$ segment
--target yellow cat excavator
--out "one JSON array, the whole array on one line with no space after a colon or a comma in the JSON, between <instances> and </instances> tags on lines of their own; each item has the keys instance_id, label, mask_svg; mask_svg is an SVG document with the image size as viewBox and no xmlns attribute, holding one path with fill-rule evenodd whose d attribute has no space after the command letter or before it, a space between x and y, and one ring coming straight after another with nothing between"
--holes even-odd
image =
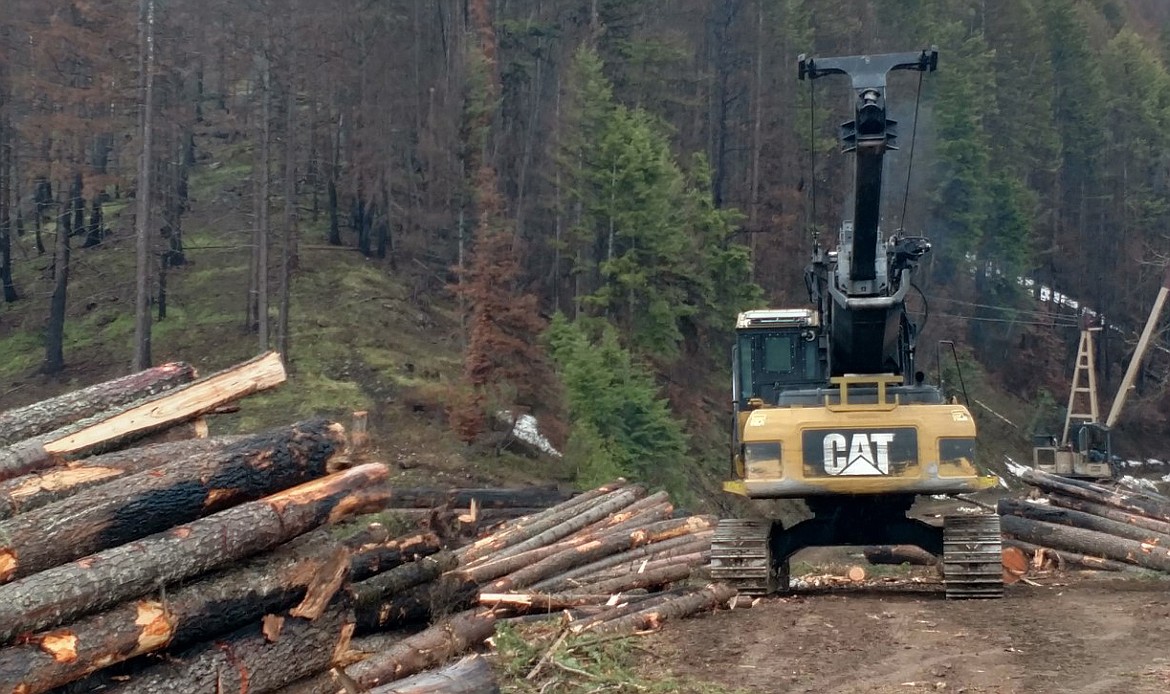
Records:
<instances>
[{"instance_id":1,"label":"yellow cat excavator","mask_svg":"<svg viewBox=\"0 0 1170 694\"><path fill-rule=\"evenodd\" d=\"M712 546L712 575L751 595L787 589L789 558L803 547L890 544L914 544L942 558L947 598L989 598L1003 595L999 517L991 514L951 516L939 527L907 516L916 495L971 493L998 484L995 476L981 474L975 465L976 425L967 407L946 400L940 388L926 383L924 375L915 370L916 327L905 309L911 274L931 244L924 238L897 231L887 236L880 230L884 154L895 146L897 124L886 116L886 80L891 70L935 71L939 54L934 49L908 53L798 60L800 80L845 74L851 81L856 117L841 127L841 143L854 160L853 218L843 221L835 249L823 249L817 242L805 277L812 307L749 311L739 315L733 357L733 479L724 484L725 490L752 499L803 499L814 517L787 528L778 522L730 519L720 521Z\"/></svg>"}]
</instances>

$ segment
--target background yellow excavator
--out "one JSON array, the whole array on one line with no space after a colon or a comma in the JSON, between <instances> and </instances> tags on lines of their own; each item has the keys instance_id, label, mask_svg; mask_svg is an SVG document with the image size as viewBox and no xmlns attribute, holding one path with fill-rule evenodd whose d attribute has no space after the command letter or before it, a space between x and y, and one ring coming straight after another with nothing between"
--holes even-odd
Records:
<instances>
[{"instance_id":1,"label":"background yellow excavator","mask_svg":"<svg viewBox=\"0 0 1170 694\"><path fill-rule=\"evenodd\" d=\"M803 499L814 516L787 529L778 522L728 519L720 522L712 547L712 574L751 595L787 589L789 558L803 547L890 544L914 544L942 558L948 598L1000 597L1003 593L999 517L991 514L946 517L942 528L907 516L917 494L965 494L996 485L997 477L982 475L975 465L976 425L967 407L951 402L915 368L916 330L904 304L915 266L930 247L927 239L898 231L885 237L880 228L884 154L894 146L896 123L886 116L886 79L891 70L935 71L939 54L933 49L910 53L799 60L800 80L845 74L852 82L855 118L841 126L842 149L854 157L853 215L841 225L837 247L827 251L816 242L805 279L814 308L747 311L739 316L733 358L733 477L724 490L753 499Z\"/></svg>"}]
</instances>

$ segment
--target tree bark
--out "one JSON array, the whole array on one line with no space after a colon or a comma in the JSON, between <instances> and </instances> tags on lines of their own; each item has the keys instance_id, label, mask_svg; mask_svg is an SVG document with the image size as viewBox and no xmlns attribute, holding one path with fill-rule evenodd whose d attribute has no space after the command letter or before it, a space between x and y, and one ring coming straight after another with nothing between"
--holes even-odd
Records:
<instances>
[{"instance_id":1,"label":"tree bark","mask_svg":"<svg viewBox=\"0 0 1170 694\"><path fill-rule=\"evenodd\" d=\"M683 580L690 577L696 568L708 564L710 559L710 551L705 551L682 555L640 563L624 571L610 571L600 574L587 575L580 579L580 587L573 592L617 593L640 588L647 588Z\"/></svg>"},{"instance_id":2,"label":"tree bark","mask_svg":"<svg viewBox=\"0 0 1170 694\"><path fill-rule=\"evenodd\" d=\"M359 685L366 688L371 688L418 673L445 661L482 642L494 633L496 617L491 611L469 610L453 616L413 636L407 638L389 650L376 654L346 669L346 673Z\"/></svg>"},{"instance_id":3,"label":"tree bark","mask_svg":"<svg viewBox=\"0 0 1170 694\"><path fill-rule=\"evenodd\" d=\"M281 544L319 525L333 521L359 510L353 503L354 491L387 478L388 468L372 463L326 477L269 497L234 507L200 520L0 586L0 644L8 641L18 634L52 627L147 593L157 587L185 579Z\"/></svg>"},{"instance_id":4,"label":"tree bark","mask_svg":"<svg viewBox=\"0 0 1170 694\"><path fill-rule=\"evenodd\" d=\"M646 491L641 487L633 487L624 489L604 498L597 503L586 506L571 508L561 516L551 516L548 520L559 519L556 524L509 546L495 551L487 560L493 562L533 549L546 546L569 536L600 520L612 516L636 501Z\"/></svg>"},{"instance_id":5,"label":"tree bark","mask_svg":"<svg viewBox=\"0 0 1170 694\"><path fill-rule=\"evenodd\" d=\"M578 566L639 546L701 531L711 527L713 518L708 516L693 516L693 517L663 521L641 529L609 535L549 557L501 578L485 587L489 592L503 592L525 587Z\"/></svg>"},{"instance_id":6,"label":"tree bark","mask_svg":"<svg viewBox=\"0 0 1170 694\"><path fill-rule=\"evenodd\" d=\"M1023 518L1012 515L1001 516L1001 526L1004 534L1021 541L1055 549L1079 553L1128 563L1159 571L1170 572L1170 549L1118 537L1099 532Z\"/></svg>"},{"instance_id":7,"label":"tree bark","mask_svg":"<svg viewBox=\"0 0 1170 694\"><path fill-rule=\"evenodd\" d=\"M350 567L350 580L359 581L393 570L410 562L417 562L440 551L441 543L437 535L428 532L369 545L360 545L360 551L354 554Z\"/></svg>"},{"instance_id":8,"label":"tree bark","mask_svg":"<svg viewBox=\"0 0 1170 694\"><path fill-rule=\"evenodd\" d=\"M114 546L120 545L227 508L324 476L344 451L345 437L341 426L322 420L312 420L254 436L209 454L191 456L81 492L68 499L0 522L0 583L20 578Z\"/></svg>"},{"instance_id":9,"label":"tree bark","mask_svg":"<svg viewBox=\"0 0 1170 694\"><path fill-rule=\"evenodd\" d=\"M1166 535L1170 535L1170 523L1134 514L1109 505L1084 500L1055 493L1050 493L1048 497L1051 503L1060 507L1094 515Z\"/></svg>"},{"instance_id":10,"label":"tree bark","mask_svg":"<svg viewBox=\"0 0 1170 694\"><path fill-rule=\"evenodd\" d=\"M56 375L65 369L63 350L64 327L66 316L68 281L70 261L70 252L68 210L66 210L58 221L53 268L54 286L50 301L50 308L45 335L45 359L40 370L47 375Z\"/></svg>"},{"instance_id":11,"label":"tree bark","mask_svg":"<svg viewBox=\"0 0 1170 694\"><path fill-rule=\"evenodd\" d=\"M519 519L513 523L507 525L492 535L460 549L457 553L465 564L521 541L556 525L570 515L568 511L582 508L596 499L619 490L626 485L624 481L616 481L576 496L541 513L530 517Z\"/></svg>"},{"instance_id":12,"label":"tree bark","mask_svg":"<svg viewBox=\"0 0 1170 694\"><path fill-rule=\"evenodd\" d=\"M135 330L132 369L138 371L148 368L151 363L151 328L149 275L151 260L151 196L153 146L154 22L154 0L140 0L139 30L140 42L140 75L142 94L140 101L140 131L142 137L135 196L137 205L136 220Z\"/></svg>"},{"instance_id":13,"label":"tree bark","mask_svg":"<svg viewBox=\"0 0 1170 694\"><path fill-rule=\"evenodd\" d=\"M1020 476L1023 480L1046 491L1059 493L1097 503L1108 505L1135 514L1163 521L1170 522L1170 504L1137 492L1128 492L1112 489L1091 483L1070 480L1046 473L1028 469Z\"/></svg>"},{"instance_id":14,"label":"tree bark","mask_svg":"<svg viewBox=\"0 0 1170 694\"><path fill-rule=\"evenodd\" d=\"M414 562L402 565L351 586L358 628L363 631L373 631L393 623L397 616L395 598L413 587L435 581L445 572L455 567L457 560L452 554L444 552L434 556L422 558Z\"/></svg>"},{"instance_id":15,"label":"tree bark","mask_svg":"<svg viewBox=\"0 0 1170 694\"><path fill-rule=\"evenodd\" d=\"M64 427L71 423L128 403L169 390L194 380L196 371L190 364L175 362L100 383L50 399L0 413L0 445L10 445Z\"/></svg>"},{"instance_id":16,"label":"tree bark","mask_svg":"<svg viewBox=\"0 0 1170 694\"><path fill-rule=\"evenodd\" d=\"M1013 547L1023 551L1032 557L1041 550L1052 555L1058 562L1071 564L1090 569L1110 571L1124 571L1137 570L1132 565L1117 561L1090 556L1065 550L1057 550L1014 539L1006 538L1002 541L1005 547Z\"/></svg>"},{"instance_id":17,"label":"tree bark","mask_svg":"<svg viewBox=\"0 0 1170 694\"><path fill-rule=\"evenodd\" d=\"M513 613L543 612L565 610L585 606L603 605L614 596L607 593L551 594L528 592L526 593L481 593L478 598L478 603L485 608L499 609L504 608Z\"/></svg>"},{"instance_id":18,"label":"tree bark","mask_svg":"<svg viewBox=\"0 0 1170 694\"><path fill-rule=\"evenodd\" d=\"M1142 528L1074 510L1010 499L999 499L998 510L1001 515L1014 515L1020 517L1095 531L1148 544L1170 548L1170 535L1166 535Z\"/></svg>"},{"instance_id":19,"label":"tree bark","mask_svg":"<svg viewBox=\"0 0 1170 694\"><path fill-rule=\"evenodd\" d=\"M500 690L490 667L484 657L472 656L437 670L407 678L389 685L374 688L367 694L497 694Z\"/></svg>"},{"instance_id":20,"label":"tree bark","mask_svg":"<svg viewBox=\"0 0 1170 694\"><path fill-rule=\"evenodd\" d=\"M251 692L270 692L330 666L347 648L353 629L352 614L343 601L334 605L315 621L288 616L281 619L278 633L268 632L258 623L239 630L220 640L195 646L164 663L152 667L121 685L110 689L110 694L245 694Z\"/></svg>"},{"instance_id":21,"label":"tree bark","mask_svg":"<svg viewBox=\"0 0 1170 694\"><path fill-rule=\"evenodd\" d=\"M645 545L596 561L533 584L530 588L534 590L549 591L568 590L578 585L581 578L624 564L632 563L645 558L659 559L699 551L709 550L713 531L707 530Z\"/></svg>"},{"instance_id":22,"label":"tree bark","mask_svg":"<svg viewBox=\"0 0 1170 694\"><path fill-rule=\"evenodd\" d=\"M880 545L864 547L863 554L869 563L875 565L897 565L906 564L922 566L934 566L938 564L938 558L921 548L913 545Z\"/></svg>"},{"instance_id":23,"label":"tree bark","mask_svg":"<svg viewBox=\"0 0 1170 694\"><path fill-rule=\"evenodd\" d=\"M392 627L424 623L439 617L470 608L474 605L479 591L479 585L454 574L448 574L393 595L388 595L374 606L367 605L357 611L358 634L366 634Z\"/></svg>"},{"instance_id":24,"label":"tree bark","mask_svg":"<svg viewBox=\"0 0 1170 694\"><path fill-rule=\"evenodd\" d=\"M660 604L635 613L614 619L602 621L592 626L590 630L597 633L606 633L635 632L656 629L664 622L686 617L701 611L717 609L720 605L724 604L736 595L736 590L723 584L715 584L694 594L671 599Z\"/></svg>"},{"instance_id":25,"label":"tree bark","mask_svg":"<svg viewBox=\"0 0 1170 694\"><path fill-rule=\"evenodd\" d=\"M392 506L406 508L430 508L442 506L453 508L468 508L473 499L479 508L488 509L525 508L538 508L542 510L569 499L572 495L551 486L529 487L515 489L497 488L458 488L450 489L428 488L393 488L390 502Z\"/></svg>"},{"instance_id":26,"label":"tree bark","mask_svg":"<svg viewBox=\"0 0 1170 694\"><path fill-rule=\"evenodd\" d=\"M622 597L622 602L615 606L605 608L599 612L575 620L570 624L569 629L572 634L579 634L592 628L597 624L640 612L663 604L669 600L694 594L695 588L676 588L659 593L643 595L634 594Z\"/></svg>"},{"instance_id":27,"label":"tree bark","mask_svg":"<svg viewBox=\"0 0 1170 694\"><path fill-rule=\"evenodd\" d=\"M111 412L102 412L64 428L0 449L0 481L52 466L58 459L83 456L124 443L210 412L223 405L251 394L274 387L284 382L286 375L278 355L268 353L213 375L129 404Z\"/></svg>"},{"instance_id":28,"label":"tree bark","mask_svg":"<svg viewBox=\"0 0 1170 694\"><path fill-rule=\"evenodd\" d=\"M0 691L20 690L23 694L37 694L82 678L97 670L164 647L181 648L210 639L296 605L320 576L335 571L340 544L323 534L310 543L284 547L250 561L238 568L224 571L168 594L164 599L145 598L23 640L20 644L0 650ZM339 555L348 561L348 551Z\"/></svg>"},{"instance_id":29,"label":"tree bark","mask_svg":"<svg viewBox=\"0 0 1170 694\"><path fill-rule=\"evenodd\" d=\"M623 575L592 582L586 582L579 588L579 592L594 593L615 594L637 589L654 588L685 580L691 577L695 566L704 562L700 555L687 555L686 559L682 557L665 560L671 563L642 571L633 571Z\"/></svg>"},{"instance_id":30,"label":"tree bark","mask_svg":"<svg viewBox=\"0 0 1170 694\"><path fill-rule=\"evenodd\" d=\"M180 458L195 457L225 448L241 437L218 437L157 444L107 454L69 463L64 466L0 482L0 521L33 510L74 495L83 490L150 469Z\"/></svg>"},{"instance_id":31,"label":"tree bark","mask_svg":"<svg viewBox=\"0 0 1170 694\"><path fill-rule=\"evenodd\" d=\"M271 67L270 63L271 43L269 32L270 16L263 17L264 27L263 45L260 53L262 101L259 121L260 131L259 163L255 175L258 187L258 213L255 250L256 254L257 320L258 346L262 352L270 349L269 285L270 199L270 167L271 125L270 121L271 99Z\"/></svg>"}]
</instances>

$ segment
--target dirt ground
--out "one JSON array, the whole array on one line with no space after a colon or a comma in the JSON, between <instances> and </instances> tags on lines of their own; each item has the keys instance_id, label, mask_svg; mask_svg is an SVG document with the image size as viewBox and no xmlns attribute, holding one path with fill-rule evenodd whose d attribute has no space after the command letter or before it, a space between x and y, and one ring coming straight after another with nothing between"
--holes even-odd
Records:
<instances>
[{"instance_id":1,"label":"dirt ground","mask_svg":"<svg viewBox=\"0 0 1170 694\"><path fill-rule=\"evenodd\" d=\"M914 583L892 577L871 586L798 591L793 595L762 600L753 607L668 624L643 642L647 672L668 674L682 681L709 681L739 692L893 693L960 692L968 694L1047 693L1170 693L1170 582L1142 577L1125 579L1089 574L1062 574L1036 578L1041 585L1009 585L1004 599L996 601L946 601L938 582Z\"/></svg>"}]
</instances>

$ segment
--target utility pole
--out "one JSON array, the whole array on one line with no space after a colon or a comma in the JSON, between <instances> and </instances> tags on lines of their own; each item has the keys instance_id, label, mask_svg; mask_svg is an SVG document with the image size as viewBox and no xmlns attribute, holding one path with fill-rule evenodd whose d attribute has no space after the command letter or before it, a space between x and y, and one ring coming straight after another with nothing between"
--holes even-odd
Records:
<instances>
[{"instance_id":1,"label":"utility pole","mask_svg":"<svg viewBox=\"0 0 1170 694\"><path fill-rule=\"evenodd\" d=\"M154 53L154 0L140 0L139 28L140 42L140 75L141 93L139 106L142 147L139 161L136 191L136 291L134 352L132 370L139 371L151 366L150 264L151 258L150 229L152 136L153 120L152 116Z\"/></svg>"}]
</instances>

